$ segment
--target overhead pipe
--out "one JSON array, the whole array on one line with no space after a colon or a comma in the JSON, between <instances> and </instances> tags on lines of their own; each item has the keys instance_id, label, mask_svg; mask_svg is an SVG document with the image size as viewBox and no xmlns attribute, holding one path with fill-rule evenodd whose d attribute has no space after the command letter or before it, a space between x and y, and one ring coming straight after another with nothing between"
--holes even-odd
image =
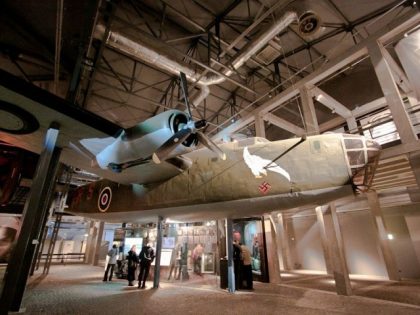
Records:
<instances>
[{"instance_id":1,"label":"overhead pipe","mask_svg":"<svg viewBox=\"0 0 420 315\"><path fill-rule=\"evenodd\" d=\"M158 52L153 46L158 46L157 42L153 43L147 40L141 43L135 41L117 32L109 31L106 41L106 45L135 58L156 66L167 72L177 75L181 72L185 73L187 79L196 83L201 87L201 93L191 102L196 106L204 100L208 96L209 92L208 86L224 82L227 78L213 73L204 74L197 71L189 65L181 63L176 60L172 57L162 52ZM244 50L238 53L233 59L229 66L230 69L224 69L221 73L226 76L230 76L234 71L240 67L279 33L290 25L292 22L297 21L299 16L304 16L297 10L289 10L280 19L275 22L259 36L247 44ZM94 38L102 39L105 33L105 26L101 24L97 24L94 34Z\"/></svg>"}]
</instances>

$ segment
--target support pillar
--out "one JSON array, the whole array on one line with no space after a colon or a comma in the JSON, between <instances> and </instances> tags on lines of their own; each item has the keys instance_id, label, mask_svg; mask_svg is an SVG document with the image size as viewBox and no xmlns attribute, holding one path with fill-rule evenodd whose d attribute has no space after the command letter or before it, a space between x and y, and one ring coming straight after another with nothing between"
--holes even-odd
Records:
<instances>
[{"instance_id":1,"label":"support pillar","mask_svg":"<svg viewBox=\"0 0 420 315\"><path fill-rule=\"evenodd\" d=\"M94 266L98 266L99 264L100 252L102 244L104 229L104 222L100 221L99 223L98 221L97 235L96 239L95 248L94 252L92 265Z\"/></svg>"},{"instance_id":2,"label":"support pillar","mask_svg":"<svg viewBox=\"0 0 420 315\"><path fill-rule=\"evenodd\" d=\"M234 293L236 289L235 286L235 276L234 272L233 255L233 224L232 219L226 219L226 248L228 264L228 291L232 293Z\"/></svg>"},{"instance_id":3,"label":"support pillar","mask_svg":"<svg viewBox=\"0 0 420 315\"><path fill-rule=\"evenodd\" d=\"M280 244L282 257L283 267L284 270L291 270L292 263L291 262L290 249L288 235L287 230L286 221L283 214L281 213L277 215L278 221L278 234L281 241Z\"/></svg>"},{"instance_id":4,"label":"support pillar","mask_svg":"<svg viewBox=\"0 0 420 315\"><path fill-rule=\"evenodd\" d=\"M320 231L322 245L325 263L326 265L327 274L333 275L333 269L330 254L329 256L328 245L328 240L326 232L324 220L323 213L327 211L328 206L320 206L315 208L316 213L317 217L317 221Z\"/></svg>"},{"instance_id":5,"label":"support pillar","mask_svg":"<svg viewBox=\"0 0 420 315\"><path fill-rule=\"evenodd\" d=\"M417 183L417 186L420 187L420 152L418 151L416 152L412 152L408 154L408 159L415 178ZM416 202L420 201L420 198L419 189L413 190L415 189L409 189L408 191L412 202Z\"/></svg>"},{"instance_id":6,"label":"support pillar","mask_svg":"<svg viewBox=\"0 0 420 315\"><path fill-rule=\"evenodd\" d=\"M399 281L400 278L394 256L390 247L389 241L387 237L387 233L382 212L380 206L379 200L376 191L371 191L366 193L368 201L369 206L374 220L374 224L377 231L378 238L382 253L384 258L387 271L389 279L392 280Z\"/></svg>"},{"instance_id":7,"label":"support pillar","mask_svg":"<svg viewBox=\"0 0 420 315\"><path fill-rule=\"evenodd\" d=\"M271 283L280 283L281 279L280 278L280 272L279 261L278 248L276 238L276 232L275 223L271 215L268 217L264 217L264 221L266 237L267 261L268 259L269 281Z\"/></svg>"},{"instance_id":8,"label":"support pillar","mask_svg":"<svg viewBox=\"0 0 420 315\"><path fill-rule=\"evenodd\" d=\"M374 67L377 77L391 113L398 132L402 143L410 143L417 140L417 135L416 135L411 122L407 113L398 88L393 78L392 72L385 58L383 52L385 49L382 44L376 41L368 43L368 49L372 63Z\"/></svg>"},{"instance_id":9,"label":"support pillar","mask_svg":"<svg viewBox=\"0 0 420 315\"><path fill-rule=\"evenodd\" d=\"M160 277L160 265L162 246L162 241L163 235L162 222L163 218L159 216L158 218L157 227L157 236L156 251L155 264L154 271L154 275L153 288L157 289L159 287Z\"/></svg>"},{"instance_id":10,"label":"support pillar","mask_svg":"<svg viewBox=\"0 0 420 315\"><path fill-rule=\"evenodd\" d=\"M342 236L335 205L333 202L329 204L328 212L324 213L324 221L327 239L329 240L329 255L331 259L332 267L336 288L337 294L342 295L352 295L352 290L350 282L348 269L345 256L344 247Z\"/></svg>"},{"instance_id":11,"label":"support pillar","mask_svg":"<svg viewBox=\"0 0 420 315\"><path fill-rule=\"evenodd\" d=\"M6 315L8 311L17 312L20 310L21 303L30 269L34 256L36 246L38 241L37 237L40 233L45 217L48 213L48 205L46 204L50 199L47 193L52 191L51 185L55 185L55 178L57 171L61 149L55 147L58 138L59 130L58 124L52 123L46 134L44 146L40 156L35 176L33 181L29 198L25 205L23 213L23 220L20 235L12 254L11 259L12 263L8 264L5 276L3 280L3 288L0 299L0 315Z\"/></svg>"},{"instance_id":12,"label":"support pillar","mask_svg":"<svg viewBox=\"0 0 420 315\"><path fill-rule=\"evenodd\" d=\"M93 221L90 221L89 226L87 233L88 235L86 243L86 248L85 263L89 264L93 264L94 253L94 249L95 239L97 234L97 230L95 225L95 221L91 220Z\"/></svg>"},{"instance_id":13,"label":"support pillar","mask_svg":"<svg viewBox=\"0 0 420 315\"><path fill-rule=\"evenodd\" d=\"M300 92L302 108L305 128L308 135L312 135L319 134L319 127L316 115L316 113L313 101L312 95L309 91L307 87L303 87L298 91Z\"/></svg>"}]
</instances>

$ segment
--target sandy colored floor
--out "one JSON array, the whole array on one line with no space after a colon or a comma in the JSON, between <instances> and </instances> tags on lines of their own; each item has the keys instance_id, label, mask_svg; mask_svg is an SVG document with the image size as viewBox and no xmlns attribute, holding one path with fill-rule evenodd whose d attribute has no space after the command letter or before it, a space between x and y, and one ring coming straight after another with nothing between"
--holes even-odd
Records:
<instances>
[{"instance_id":1,"label":"sandy colored floor","mask_svg":"<svg viewBox=\"0 0 420 315\"><path fill-rule=\"evenodd\" d=\"M25 314L104 314L120 315L133 314L201 314L238 314L242 315L251 314L336 314L420 314L420 307L416 305L403 304L355 295L349 297L339 296L332 292L298 286L300 281L308 282L307 276L299 280L299 276L282 285L255 283L255 290L251 292L242 291L232 294L218 287L216 278L211 276L193 277L189 282L162 282L159 290L151 289L152 283L149 281L147 290L140 290L135 287L128 287L126 280L115 279L111 282L102 282L103 268L81 265L51 266L50 273L46 278L36 274L31 278L25 294L22 306L26 308ZM370 283L364 287L386 292L393 285L387 283L383 285ZM420 296L420 284L404 289L417 292L417 299L414 304L419 304Z\"/></svg>"}]
</instances>

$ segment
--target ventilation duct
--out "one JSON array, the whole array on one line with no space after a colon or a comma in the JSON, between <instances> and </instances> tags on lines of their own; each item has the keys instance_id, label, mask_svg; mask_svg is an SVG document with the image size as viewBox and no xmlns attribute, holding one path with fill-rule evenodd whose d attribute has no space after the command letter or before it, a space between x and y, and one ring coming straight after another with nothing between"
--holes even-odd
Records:
<instances>
[{"instance_id":1,"label":"ventilation duct","mask_svg":"<svg viewBox=\"0 0 420 315\"><path fill-rule=\"evenodd\" d=\"M219 84L225 81L225 77L212 73L204 75L186 64L182 64L169 55L164 53L162 49L156 50L159 44L150 42L150 40L145 40L140 43L117 32L109 31L106 41L106 45L115 49L125 54L150 64L158 67L167 72L177 75L181 72L185 73L186 77L190 80L197 83L201 88L201 93L191 102L196 106L208 96L209 90L207 86L215 84ZM284 29L291 23L296 20L297 16L295 12L288 12L266 30L262 34L246 45L245 49L236 55L230 64L230 68L237 69L240 67L253 55L264 46L276 35ZM102 40L105 33L105 26L99 23L95 30L94 37L98 39ZM222 73L228 77L232 74L233 70L225 69Z\"/></svg>"},{"instance_id":2,"label":"ventilation duct","mask_svg":"<svg viewBox=\"0 0 420 315\"><path fill-rule=\"evenodd\" d=\"M165 48L158 41L143 37L140 42L119 33L110 30L106 39L106 45L129 56L140 60L152 65L154 65L167 72L176 75L183 71L189 80L194 82L201 87L201 93L191 102L196 106L208 96L209 92L208 85L219 84L226 80L223 76L212 73L205 74L197 71L189 65L178 61L171 56L170 52L165 52ZM221 73L226 76L230 76L234 71L240 67L268 43L272 39L279 33L286 28L293 22L299 20L299 28L302 28L304 32L312 33L319 28L319 20L315 14L311 11L306 9L306 1L299 1L302 5L288 11L280 18L253 40L246 45L244 49L235 56L229 66L230 69L224 69ZM105 33L105 26L98 23L93 36L102 41Z\"/></svg>"}]
</instances>

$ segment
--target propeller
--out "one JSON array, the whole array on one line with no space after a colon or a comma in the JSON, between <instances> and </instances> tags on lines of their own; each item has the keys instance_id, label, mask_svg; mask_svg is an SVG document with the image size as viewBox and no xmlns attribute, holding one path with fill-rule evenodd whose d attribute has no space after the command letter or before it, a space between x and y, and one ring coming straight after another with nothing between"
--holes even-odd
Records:
<instances>
[{"instance_id":1,"label":"propeller","mask_svg":"<svg viewBox=\"0 0 420 315\"><path fill-rule=\"evenodd\" d=\"M157 149L152 155L152 159L155 163L159 164L163 160L165 160L170 157L170 153L180 144L187 140L191 135L195 135L198 141L209 149L217 154L222 160L226 160L226 154L209 138L203 133L199 131L207 126L207 121L203 119L204 120L193 121L192 116L191 109L189 101L188 93L187 82L185 74L181 72L180 75L181 89L183 92L185 104L189 115L187 123L177 132Z\"/></svg>"}]
</instances>

